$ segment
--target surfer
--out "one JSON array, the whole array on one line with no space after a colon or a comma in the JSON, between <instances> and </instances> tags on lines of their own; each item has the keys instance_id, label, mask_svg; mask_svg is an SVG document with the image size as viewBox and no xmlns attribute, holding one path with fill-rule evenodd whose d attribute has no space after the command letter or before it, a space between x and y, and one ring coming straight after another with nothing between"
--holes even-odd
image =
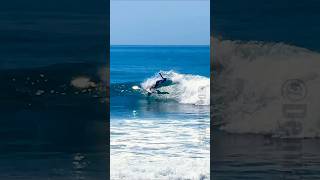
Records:
<instances>
[{"instance_id":1,"label":"surfer","mask_svg":"<svg viewBox=\"0 0 320 180\"><path fill-rule=\"evenodd\" d=\"M167 92L162 92L156 89L164 86L168 86L172 84L173 83L170 79L169 81L168 79L163 77L161 73L158 74L160 75L162 79L156 81L156 83L152 86L150 88L150 92L148 92L148 95L151 95L151 92L154 92L156 90L157 93L160 94L170 94Z\"/></svg>"},{"instance_id":2,"label":"surfer","mask_svg":"<svg viewBox=\"0 0 320 180\"><path fill-rule=\"evenodd\" d=\"M161 80L157 80L154 86L153 86L149 89L155 89L159 87L159 86L167 81L167 78L164 78L160 72L159 75L160 75L162 79Z\"/></svg>"}]
</instances>

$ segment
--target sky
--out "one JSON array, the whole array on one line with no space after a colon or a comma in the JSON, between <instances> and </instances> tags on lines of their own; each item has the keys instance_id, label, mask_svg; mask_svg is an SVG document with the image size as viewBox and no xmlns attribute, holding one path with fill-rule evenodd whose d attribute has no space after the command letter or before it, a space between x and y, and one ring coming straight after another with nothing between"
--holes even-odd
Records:
<instances>
[{"instance_id":1,"label":"sky","mask_svg":"<svg viewBox=\"0 0 320 180\"><path fill-rule=\"evenodd\" d=\"M110 37L111 45L209 45L210 37L210 0L111 0L110 5Z\"/></svg>"}]
</instances>

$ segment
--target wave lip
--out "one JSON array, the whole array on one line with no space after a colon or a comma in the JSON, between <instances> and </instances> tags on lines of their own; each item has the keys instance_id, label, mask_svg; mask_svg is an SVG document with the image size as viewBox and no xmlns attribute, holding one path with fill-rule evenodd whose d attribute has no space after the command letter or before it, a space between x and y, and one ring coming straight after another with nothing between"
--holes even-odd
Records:
<instances>
[{"instance_id":1,"label":"wave lip","mask_svg":"<svg viewBox=\"0 0 320 180\"><path fill-rule=\"evenodd\" d=\"M176 101L182 104L205 105L210 105L210 78L198 75L185 74L181 74L171 70L169 71L159 71L163 76L173 81L173 85L158 88L159 91L164 92L168 92L168 94L153 94L154 97L161 99L171 99ZM141 83L141 87L145 90L147 90L156 83L156 81L161 79L157 72L155 75L147 79Z\"/></svg>"}]
</instances>

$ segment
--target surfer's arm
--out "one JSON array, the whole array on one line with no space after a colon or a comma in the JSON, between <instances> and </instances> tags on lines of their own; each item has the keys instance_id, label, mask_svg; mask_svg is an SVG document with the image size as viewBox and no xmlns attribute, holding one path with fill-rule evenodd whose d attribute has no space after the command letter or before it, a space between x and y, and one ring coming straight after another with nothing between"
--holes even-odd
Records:
<instances>
[{"instance_id":1,"label":"surfer's arm","mask_svg":"<svg viewBox=\"0 0 320 180\"><path fill-rule=\"evenodd\" d=\"M161 73L158 74L160 75L162 79L164 79Z\"/></svg>"}]
</instances>

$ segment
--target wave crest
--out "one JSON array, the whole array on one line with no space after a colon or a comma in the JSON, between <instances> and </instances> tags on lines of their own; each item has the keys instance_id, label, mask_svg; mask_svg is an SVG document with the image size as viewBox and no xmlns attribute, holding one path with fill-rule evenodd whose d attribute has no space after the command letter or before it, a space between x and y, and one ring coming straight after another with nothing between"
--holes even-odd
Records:
<instances>
[{"instance_id":1,"label":"wave crest","mask_svg":"<svg viewBox=\"0 0 320 180\"><path fill-rule=\"evenodd\" d=\"M181 74L171 70L172 71L159 71L163 76L172 80L174 84L172 85L159 88L158 90L163 92L167 92L170 94L153 94L154 97L161 99L171 99L183 104L206 105L210 105L210 78L205 77L203 76L187 74ZM157 73L153 76L147 79L141 83L141 87L146 90L156 83L156 81L161 79Z\"/></svg>"}]
</instances>

